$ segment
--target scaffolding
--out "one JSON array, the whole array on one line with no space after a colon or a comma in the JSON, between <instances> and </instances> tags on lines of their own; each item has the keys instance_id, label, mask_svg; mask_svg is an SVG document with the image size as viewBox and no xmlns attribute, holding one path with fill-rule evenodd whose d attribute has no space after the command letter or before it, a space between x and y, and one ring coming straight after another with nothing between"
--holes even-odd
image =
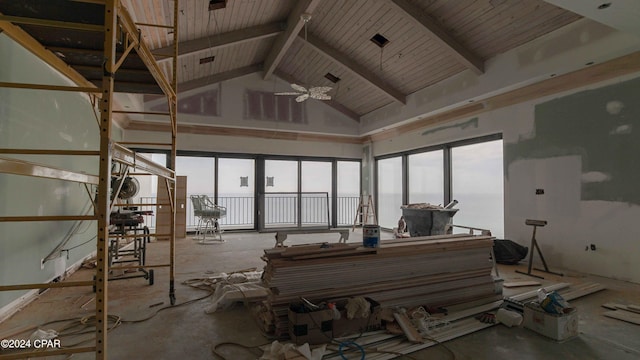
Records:
<instances>
[{"instance_id":1,"label":"scaffolding","mask_svg":"<svg viewBox=\"0 0 640 360\"><path fill-rule=\"evenodd\" d=\"M158 177L167 184L169 204L155 204L170 206L170 219L169 234L149 234L170 239L169 261L165 264L151 265L145 267L169 267L169 295L171 304L175 305L175 174L177 121L177 57L179 0L173 0L173 21L171 25L163 24L135 23L120 0L58 0L42 6L55 6L60 9L61 4L76 10L80 3L104 7L104 17L92 23L28 16L22 14L0 13L0 32L4 33L74 82L77 86L69 86L0 82L0 87L13 88L88 93L93 105L98 104L99 113L96 117L100 134L99 149L94 151L49 149L0 149L0 173L69 181L84 184L94 209L92 215L0 216L0 222L59 221L97 221L96 269L94 281L70 281L51 283L17 284L0 286L0 291L26 290L84 286L95 288L96 294L95 321L95 345L54 350L22 352L0 355L0 359L11 359L39 357L88 352L95 352L96 359L107 359L108 301L108 264L110 213L115 208L118 189L111 189L112 164L119 164L120 171L135 171ZM115 75L126 59L134 50L167 99L169 111L163 115L169 116L171 127L171 143L154 144L171 148L167 167L161 166L112 140L113 102ZM102 77L98 87L70 67L20 26L26 25L35 25L65 31L65 35L71 39L80 32L104 33ZM173 63L171 81L166 77L158 65L148 46L142 41L142 30L138 26L145 28L165 28L173 32ZM36 155L77 156L91 156L99 161L99 174L88 174L17 159L10 155Z\"/></svg>"}]
</instances>

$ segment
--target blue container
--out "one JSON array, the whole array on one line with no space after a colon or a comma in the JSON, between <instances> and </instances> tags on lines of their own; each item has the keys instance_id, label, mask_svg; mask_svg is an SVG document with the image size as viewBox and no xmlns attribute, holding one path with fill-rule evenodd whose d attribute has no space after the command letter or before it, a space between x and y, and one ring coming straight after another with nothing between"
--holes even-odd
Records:
<instances>
[{"instance_id":1,"label":"blue container","mask_svg":"<svg viewBox=\"0 0 640 360\"><path fill-rule=\"evenodd\" d=\"M363 225L363 247L375 248L379 247L380 243L380 227L377 225Z\"/></svg>"}]
</instances>

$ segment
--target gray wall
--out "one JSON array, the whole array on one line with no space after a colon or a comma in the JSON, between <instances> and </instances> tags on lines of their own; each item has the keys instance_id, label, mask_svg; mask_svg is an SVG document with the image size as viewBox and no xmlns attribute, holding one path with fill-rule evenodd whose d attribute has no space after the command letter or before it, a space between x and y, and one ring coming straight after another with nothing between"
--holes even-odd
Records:
<instances>
[{"instance_id":1,"label":"gray wall","mask_svg":"<svg viewBox=\"0 0 640 360\"><path fill-rule=\"evenodd\" d=\"M83 94L67 92L0 88L0 148L94 150L98 148L99 135L98 126L88 97ZM80 261L95 249L96 222L85 222L80 224L64 248L78 247L67 252L58 253L41 268L41 261L69 234L75 222L0 222L0 285L47 282L63 274L67 268ZM0 174L0 216L61 215L77 215L90 211L89 198L82 184L6 174ZM0 34L0 81L60 85L72 85L69 81L35 56L11 40L5 35ZM97 157L77 156L33 156L1 155L45 164L65 169L97 174ZM25 291L0 292L0 317L9 309L7 305L24 295ZM121 132L116 128L114 136L121 137Z\"/></svg>"}]
</instances>

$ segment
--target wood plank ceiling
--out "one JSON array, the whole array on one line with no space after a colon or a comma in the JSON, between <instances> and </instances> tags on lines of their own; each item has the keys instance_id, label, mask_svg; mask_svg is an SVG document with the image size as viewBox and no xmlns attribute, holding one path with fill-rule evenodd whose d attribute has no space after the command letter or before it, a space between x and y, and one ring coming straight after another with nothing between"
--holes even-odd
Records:
<instances>
[{"instance_id":1,"label":"wood plank ceiling","mask_svg":"<svg viewBox=\"0 0 640 360\"><path fill-rule=\"evenodd\" d=\"M483 72L483 61L578 20L580 16L539 0L487 0L465 1L430 0L228 0L225 8L208 11L209 0L181 0L179 39L182 49L178 67L178 79L182 89L208 83L203 78L215 81L226 76L214 76L239 69L254 71L264 66L277 44L286 33L288 23L297 22L301 32L292 34L293 40L271 72L285 80L317 86L332 86L333 101L359 116L393 102L403 103L407 95L454 75L469 68L478 74ZM125 0L124 4L131 9L137 22L168 23L172 15L166 0ZM148 36L149 43L160 55L171 42L171 35L165 29L154 29ZM312 12L307 28L308 43L304 39L304 30L296 12ZM377 33L390 41L382 48L370 40ZM328 72L341 79L336 85L324 77ZM214 62L200 64L200 59L215 56ZM170 61L162 60L164 71L170 72ZM287 87L276 91L290 91ZM245 72L235 71L239 76Z\"/></svg>"},{"instance_id":2,"label":"wood plank ceiling","mask_svg":"<svg viewBox=\"0 0 640 360\"><path fill-rule=\"evenodd\" d=\"M181 0L179 14L179 42L178 77L179 89L185 90L210 84L251 72L261 71L266 80L276 75L288 82L334 87L329 93L334 99L328 104L342 109L356 118L391 103L404 103L407 95L468 69L481 75L486 60L580 19L578 15L540 0L254 0L227 0L224 8L208 11L210 0ZM171 24L173 5L170 0L121 0L142 30L142 36L157 57L164 72L170 76L172 60L166 57L173 35L170 29L146 26L142 24ZM377 33L390 41L381 48L370 40ZM312 17L307 26L307 43L300 13L311 13ZM335 84L324 77L328 72L341 79ZM212 62L200 62L207 57L215 57ZM290 91L288 86L275 91ZM72 64L81 68L82 63Z\"/></svg>"}]
</instances>

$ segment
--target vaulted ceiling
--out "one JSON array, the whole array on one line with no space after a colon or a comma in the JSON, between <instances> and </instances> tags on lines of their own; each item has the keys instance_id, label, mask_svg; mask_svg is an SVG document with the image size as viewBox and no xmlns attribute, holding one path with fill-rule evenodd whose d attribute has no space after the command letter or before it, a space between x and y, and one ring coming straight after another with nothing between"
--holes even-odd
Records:
<instances>
[{"instance_id":1,"label":"vaulted ceiling","mask_svg":"<svg viewBox=\"0 0 640 360\"><path fill-rule=\"evenodd\" d=\"M390 103L405 103L408 95L466 70L481 76L486 60L569 24L591 14L580 10L598 7L594 0L586 0L576 7L575 2L562 0L219 0L181 0L179 4L179 55L177 67L178 90L184 91L257 72L266 80L277 78L307 86L331 86L329 105L356 119ZM64 36L63 30L32 22L20 24L24 30L95 84L101 82L101 33L76 28L74 36ZM173 34L171 28L147 25L172 24L174 2L166 0L122 0L166 75L171 79ZM0 13L5 17L29 17L89 24L101 24L101 0L26 0L20 1L0 0ZM135 55L129 55L116 78L116 91L132 93L159 93L160 89ZM305 29L302 14L312 15ZM290 90L279 86L278 91Z\"/></svg>"},{"instance_id":2,"label":"vaulted ceiling","mask_svg":"<svg viewBox=\"0 0 640 360\"><path fill-rule=\"evenodd\" d=\"M356 118L392 102L405 103L407 95L467 69L482 75L485 60L577 20L580 16L539 0L491 0L469 1L423 0L228 0L224 8L208 11L210 0L184 0L180 3L178 78L180 90L189 89L250 72L261 71L265 80L275 76L287 81L313 86L333 86L331 103ZM173 11L166 1L156 0L154 6L141 6L150 1L123 0L139 23L168 23ZM145 36L168 75L171 70L171 59L161 56L169 52L172 36L167 30L155 28ZM301 14L312 14L305 33ZM382 47L371 40L375 37L389 41ZM326 78L327 73L340 79L336 84ZM202 60L213 57L212 63Z\"/></svg>"}]
</instances>

